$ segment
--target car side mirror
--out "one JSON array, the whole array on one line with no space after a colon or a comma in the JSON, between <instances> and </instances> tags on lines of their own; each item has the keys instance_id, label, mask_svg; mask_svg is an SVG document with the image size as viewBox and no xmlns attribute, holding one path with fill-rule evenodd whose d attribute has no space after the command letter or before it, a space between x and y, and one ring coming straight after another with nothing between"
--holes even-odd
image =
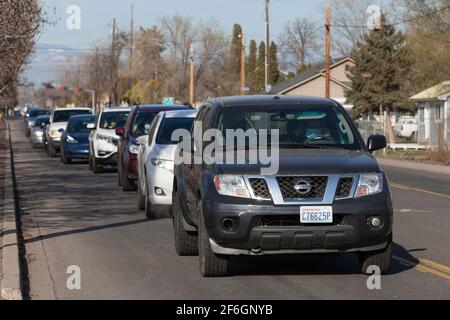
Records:
<instances>
[{"instance_id":1,"label":"car side mirror","mask_svg":"<svg viewBox=\"0 0 450 320\"><path fill-rule=\"evenodd\" d=\"M87 125L87 129L92 130L96 129L95 128L95 124L94 123L90 123Z\"/></svg>"},{"instance_id":2,"label":"car side mirror","mask_svg":"<svg viewBox=\"0 0 450 320\"><path fill-rule=\"evenodd\" d=\"M120 137L123 137L124 135L124 128L116 128L115 131L116 135Z\"/></svg>"},{"instance_id":3,"label":"car side mirror","mask_svg":"<svg viewBox=\"0 0 450 320\"><path fill-rule=\"evenodd\" d=\"M372 152L383 149L387 147L387 141L385 136L383 135L373 135L369 137L368 140L367 144L369 152Z\"/></svg>"}]
</instances>

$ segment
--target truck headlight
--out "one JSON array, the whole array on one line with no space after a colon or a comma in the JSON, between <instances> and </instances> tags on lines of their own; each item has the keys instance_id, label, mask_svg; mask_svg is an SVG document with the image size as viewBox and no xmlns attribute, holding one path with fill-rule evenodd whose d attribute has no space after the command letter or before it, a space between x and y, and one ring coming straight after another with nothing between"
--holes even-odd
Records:
<instances>
[{"instance_id":1,"label":"truck headlight","mask_svg":"<svg viewBox=\"0 0 450 320\"><path fill-rule=\"evenodd\" d=\"M248 190L243 177L235 175L218 175L214 177L214 184L216 189L219 194L227 196L239 197L244 198L250 198L250 194Z\"/></svg>"},{"instance_id":2,"label":"truck headlight","mask_svg":"<svg viewBox=\"0 0 450 320\"><path fill-rule=\"evenodd\" d=\"M375 194L379 193L383 191L383 177L381 173L376 173L378 174L362 174L360 175L358 185L356 190L355 197L361 197Z\"/></svg>"},{"instance_id":3,"label":"truck headlight","mask_svg":"<svg viewBox=\"0 0 450 320\"><path fill-rule=\"evenodd\" d=\"M128 148L130 153L133 154L138 154L139 152L140 147L138 145L130 144Z\"/></svg>"},{"instance_id":4,"label":"truck headlight","mask_svg":"<svg viewBox=\"0 0 450 320\"><path fill-rule=\"evenodd\" d=\"M57 138L61 136L61 134L58 130L52 129L50 132L50 137L55 138Z\"/></svg>"}]
</instances>

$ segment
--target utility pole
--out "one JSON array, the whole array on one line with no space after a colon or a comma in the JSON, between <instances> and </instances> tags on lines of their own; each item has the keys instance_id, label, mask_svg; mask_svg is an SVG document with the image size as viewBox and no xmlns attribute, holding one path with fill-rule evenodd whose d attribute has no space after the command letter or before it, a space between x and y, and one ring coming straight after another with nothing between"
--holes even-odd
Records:
<instances>
[{"instance_id":1,"label":"utility pole","mask_svg":"<svg viewBox=\"0 0 450 320\"><path fill-rule=\"evenodd\" d=\"M189 76L190 76L189 95L189 102L193 107L195 103L194 98L194 50L192 42L190 45L189 67L190 71Z\"/></svg>"},{"instance_id":2,"label":"utility pole","mask_svg":"<svg viewBox=\"0 0 450 320\"><path fill-rule=\"evenodd\" d=\"M244 30L242 30L241 37L241 60L240 79L240 95L243 96L245 95L245 84L246 80L245 69L246 66L245 61L246 58L245 53L245 35Z\"/></svg>"},{"instance_id":3,"label":"utility pole","mask_svg":"<svg viewBox=\"0 0 450 320\"><path fill-rule=\"evenodd\" d=\"M331 74L330 70L331 64L331 37L330 33L331 23L331 13L330 4L331 3L327 2L326 9L326 67L325 76L326 80L325 89L325 96L326 98L330 98L331 94L330 90L331 80Z\"/></svg>"},{"instance_id":4,"label":"utility pole","mask_svg":"<svg viewBox=\"0 0 450 320\"><path fill-rule=\"evenodd\" d=\"M130 47L129 62L129 66L130 72L132 69L133 58L134 42L134 5L131 5L130 20Z\"/></svg>"},{"instance_id":5,"label":"utility pole","mask_svg":"<svg viewBox=\"0 0 450 320\"><path fill-rule=\"evenodd\" d=\"M265 0L265 18L266 32L265 53L265 88L266 94L269 90L269 62L270 64L269 57L269 52L270 32L269 11L269 1L271 0Z\"/></svg>"}]
</instances>

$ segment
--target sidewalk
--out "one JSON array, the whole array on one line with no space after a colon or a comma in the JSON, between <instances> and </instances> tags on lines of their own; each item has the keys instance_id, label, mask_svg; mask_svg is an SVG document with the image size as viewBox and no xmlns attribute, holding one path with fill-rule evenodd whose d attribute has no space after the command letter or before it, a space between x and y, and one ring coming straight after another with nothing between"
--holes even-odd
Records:
<instances>
[{"instance_id":1,"label":"sidewalk","mask_svg":"<svg viewBox=\"0 0 450 320\"><path fill-rule=\"evenodd\" d=\"M435 173L450 176L450 166L445 166L429 164L422 163L405 160L401 160L381 158L377 158L381 166L389 166L402 168L425 172Z\"/></svg>"},{"instance_id":2,"label":"sidewalk","mask_svg":"<svg viewBox=\"0 0 450 320\"><path fill-rule=\"evenodd\" d=\"M5 160L7 148L6 131L6 126L4 121L0 121L0 248L4 247L3 246L3 220L4 198L4 178ZM0 285L3 278L2 269L3 271L2 264L2 254L3 250L0 250Z\"/></svg>"}]
</instances>

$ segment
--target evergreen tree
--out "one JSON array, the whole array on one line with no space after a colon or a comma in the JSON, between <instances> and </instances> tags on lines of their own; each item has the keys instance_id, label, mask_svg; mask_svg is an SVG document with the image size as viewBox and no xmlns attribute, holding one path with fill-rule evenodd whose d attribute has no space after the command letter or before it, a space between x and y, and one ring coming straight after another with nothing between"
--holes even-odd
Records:
<instances>
[{"instance_id":1,"label":"evergreen tree","mask_svg":"<svg viewBox=\"0 0 450 320\"><path fill-rule=\"evenodd\" d=\"M240 72L241 64L241 46L242 28L239 24L235 24L233 28L233 32L230 50L230 64L229 66L231 71L233 75L239 76Z\"/></svg>"},{"instance_id":2,"label":"evergreen tree","mask_svg":"<svg viewBox=\"0 0 450 320\"><path fill-rule=\"evenodd\" d=\"M257 66L256 77L256 84L255 91L258 92L263 92L265 89L265 42L261 42L259 45L258 54Z\"/></svg>"},{"instance_id":3,"label":"evergreen tree","mask_svg":"<svg viewBox=\"0 0 450 320\"><path fill-rule=\"evenodd\" d=\"M250 42L249 49L249 53L247 57L246 68L246 79L247 85L250 89L250 93L253 94L257 92L256 87L257 89L256 82L256 74L258 58L258 51L256 41L252 39Z\"/></svg>"},{"instance_id":4,"label":"evergreen tree","mask_svg":"<svg viewBox=\"0 0 450 320\"><path fill-rule=\"evenodd\" d=\"M362 42L358 43L357 47L352 50L351 56L357 65L349 69L349 77L352 82L351 90L346 90L345 94L349 103L353 104L355 116L366 114L371 114L378 111L382 115L386 110L388 114L395 108L402 109L409 109L410 107L408 98L409 94L406 87L408 80L408 67L410 64L410 56L409 51L405 46L405 37L402 32L397 32L393 26L383 26L378 30L372 30L365 34ZM390 142L393 142L394 137L389 115L388 118L388 135Z\"/></svg>"},{"instance_id":5,"label":"evergreen tree","mask_svg":"<svg viewBox=\"0 0 450 320\"><path fill-rule=\"evenodd\" d=\"M269 83L273 85L278 83L280 80L280 74L278 60L278 47L275 42L272 41L270 45L269 52L269 59L270 63L269 68Z\"/></svg>"}]
</instances>

